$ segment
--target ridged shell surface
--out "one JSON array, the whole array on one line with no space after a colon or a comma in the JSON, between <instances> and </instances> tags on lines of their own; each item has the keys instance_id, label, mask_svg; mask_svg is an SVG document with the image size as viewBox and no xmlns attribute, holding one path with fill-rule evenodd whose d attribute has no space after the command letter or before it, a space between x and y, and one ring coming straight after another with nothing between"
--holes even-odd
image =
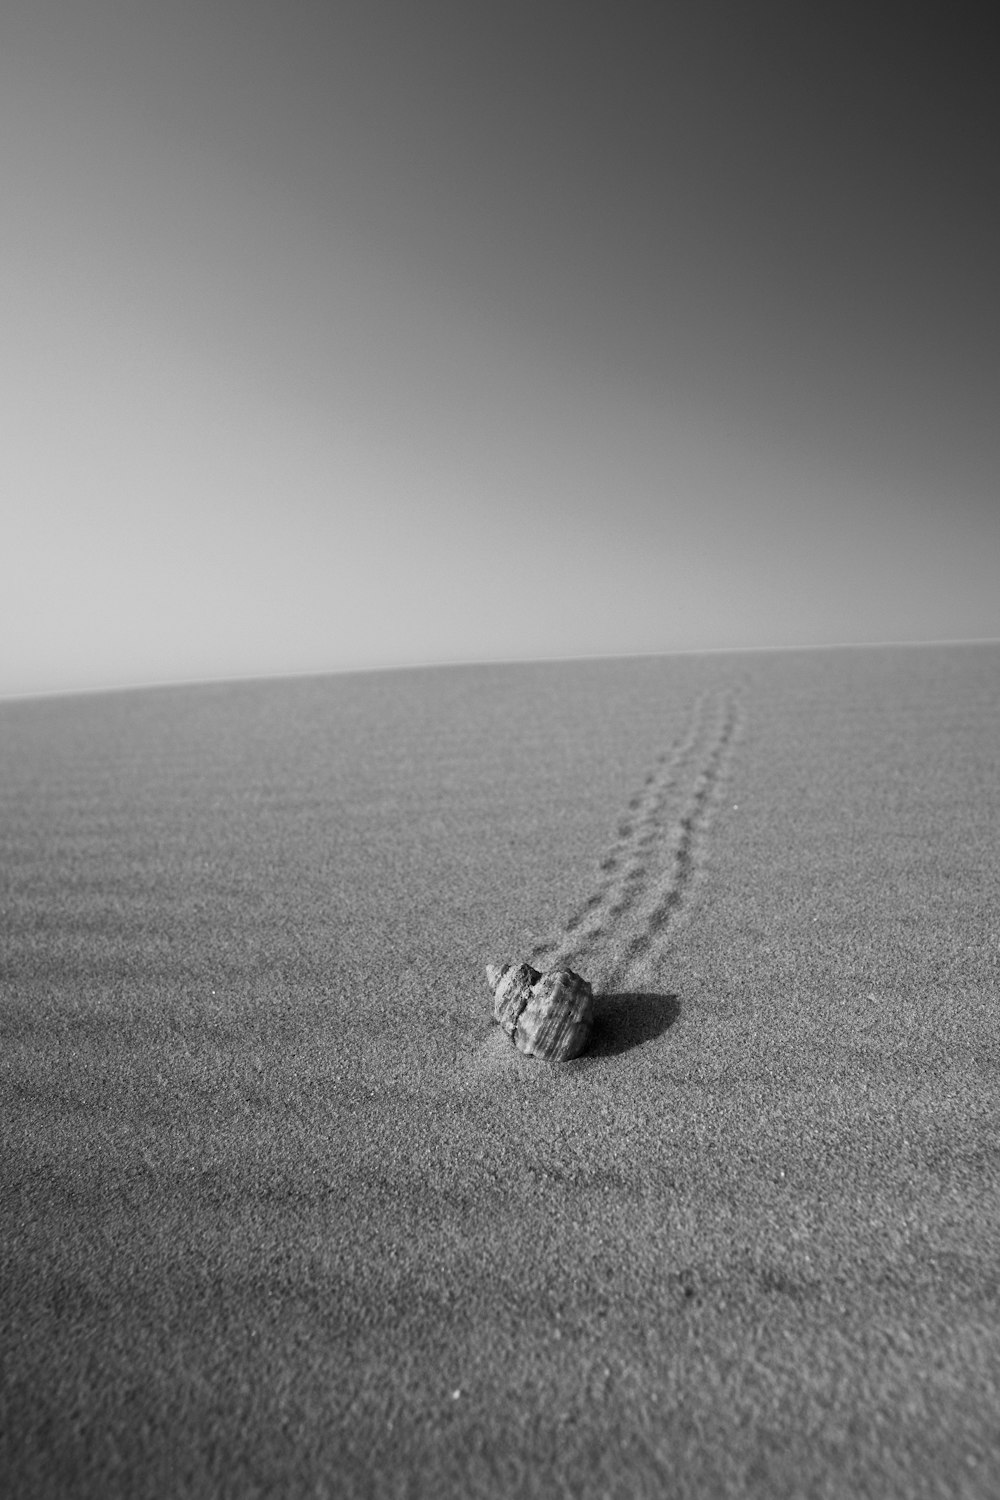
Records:
<instances>
[{"instance_id":1,"label":"ridged shell surface","mask_svg":"<svg viewBox=\"0 0 1000 1500\"><path fill-rule=\"evenodd\" d=\"M590 984L573 971L568 969L551 971L542 975L533 987L529 1001L520 1016L514 1038L515 1044L523 1053L553 1062L569 1060L583 1051L589 1039L593 1020L593 994Z\"/></svg>"},{"instance_id":2,"label":"ridged shell surface","mask_svg":"<svg viewBox=\"0 0 1000 1500\"><path fill-rule=\"evenodd\" d=\"M515 967L508 965L487 967L487 979L494 994L493 1017L510 1038L514 1039L520 1016L531 998L532 988L542 976L539 971L525 963Z\"/></svg>"},{"instance_id":3,"label":"ridged shell surface","mask_svg":"<svg viewBox=\"0 0 1000 1500\"><path fill-rule=\"evenodd\" d=\"M593 1020L593 995L591 985L572 970L564 969L541 973L528 964L516 966L505 964L487 966L487 981L494 994L493 1017L522 1053L553 1062L569 1060L583 1052L589 1038Z\"/></svg>"}]
</instances>

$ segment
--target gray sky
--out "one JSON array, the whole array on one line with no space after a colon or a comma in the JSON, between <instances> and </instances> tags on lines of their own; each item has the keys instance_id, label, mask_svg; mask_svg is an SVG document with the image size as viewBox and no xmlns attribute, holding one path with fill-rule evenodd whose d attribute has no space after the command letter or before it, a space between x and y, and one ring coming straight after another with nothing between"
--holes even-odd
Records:
<instances>
[{"instance_id":1,"label":"gray sky","mask_svg":"<svg viewBox=\"0 0 1000 1500\"><path fill-rule=\"evenodd\" d=\"M458 0L169 0L13 0L0 23L0 170L3 179L0 692L473 658L1000 636L1000 113L986 40L962 8L752 4L647 5Z\"/></svg>"}]
</instances>

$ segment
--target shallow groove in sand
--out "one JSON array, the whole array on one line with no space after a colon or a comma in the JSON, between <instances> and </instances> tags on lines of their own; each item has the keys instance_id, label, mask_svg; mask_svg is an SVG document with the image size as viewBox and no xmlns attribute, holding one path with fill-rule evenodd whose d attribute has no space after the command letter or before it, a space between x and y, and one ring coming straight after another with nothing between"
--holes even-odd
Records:
<instances>
[{"instance_id":1,"label":"shallow groove in sand","mask_svg":"<svg viewBox=\"0 0 1000 1500\"><path fill-rule=\"evenodd\" d=\"M631 798L615 839L599 863L600 876L591 894L569 917L560 935L536 945L528 958L543 967L597 965L606 988L618 988L640 967L648 967L663 943L668 928L689 902L691 890L704 860L706 837L733 745L742 727L742 706L734 694L704 694L695 701L688 722L672 748L659 756L641 791Z\"/></svg>"},{"instance_id":2,"label":"shallow groove in sand","mask_svg":"<svg viewBox=\"0 0 1000 1500\"><path fill-rule=\"evenodd\" d=\"M670 830L668 847L672 855L659 877L649 883L631 935L613 967L610 978L619 983L633 978L640 966L654 959L661 950L668 928L690 906L693 886L702 870L707 852L707 836L718 801L721 783L727 771L733 744L742 729L742 708L737 698L728 696L720 701L711 734L698 772L677 822Z\"/></svg>"}]
</instances>

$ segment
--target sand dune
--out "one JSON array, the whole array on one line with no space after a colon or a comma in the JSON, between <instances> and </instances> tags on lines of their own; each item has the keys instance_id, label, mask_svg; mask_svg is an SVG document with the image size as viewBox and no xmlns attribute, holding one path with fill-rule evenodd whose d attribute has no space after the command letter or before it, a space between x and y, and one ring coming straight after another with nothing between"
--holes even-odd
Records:
<instances>
[{"instance_id":1,"label":"sand dune","mask_svg":"<svg viewBox=\"0 0 1000 1500\"><path fill-rule=\"evenodd\" d=\"M1000 646L689 657L462 668L157 690L0 704L3 1359L0 1488L17 1495L994 1495L1000 1492L1000 1148L998 1142L1000 911ZM600 1018L587 1055L554 1069L519 1055L489 1021L488 960L569 961L596 983Z\"/></svg>"}]
</instances>

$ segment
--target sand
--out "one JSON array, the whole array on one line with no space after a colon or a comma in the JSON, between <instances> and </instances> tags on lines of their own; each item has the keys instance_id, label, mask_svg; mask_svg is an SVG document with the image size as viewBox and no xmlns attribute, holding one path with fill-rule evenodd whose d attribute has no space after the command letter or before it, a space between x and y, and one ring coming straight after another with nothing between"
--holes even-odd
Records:
<instances>
[{"instance_id":1,"label":"sand","mask_svg":"<svg viewBox=\"0 0 1000 1500\"><path fill-rule=\"evenodd\" d=\"M0 703L0 1113L2 1117L0 1491L16 1496L400 1496L971 1495L1000 1494L1000 781L1000 647L971 645L434 669ZM486 962L570 962L596 984L601 1018L589 1053L557 1068L519 1056L489 1020Z\"/></svg>"}]
</instances>

